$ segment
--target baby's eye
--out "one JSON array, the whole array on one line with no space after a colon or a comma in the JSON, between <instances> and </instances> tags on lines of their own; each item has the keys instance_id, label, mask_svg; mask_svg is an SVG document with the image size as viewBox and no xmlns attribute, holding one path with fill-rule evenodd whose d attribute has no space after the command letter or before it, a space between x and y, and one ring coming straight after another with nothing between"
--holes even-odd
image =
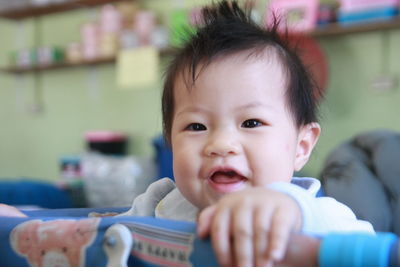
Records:
<instances>
[{"instance_id":1,"label":"baby's eye","mask_svg":"<svg viewBox=\"0 0 400 267\"><path fill-rule=\"evenodd\" d=\"M245 121L244 121L241 126L241 127L246 128L253 128L262 126L263 124L262 122L256 119L249 119Z\"/></svg>"},{"instance_id":2,"label":"baby's eye","mask_svg":"<svg viewBox=\"0 0 400 267\"><path fill-rule=\"evenodd\" d=\"M204 131L206 130L206 126L200 123L193 123L189 124L186 128L186 130L193 131Z\"/></svg>"}]
</instances>

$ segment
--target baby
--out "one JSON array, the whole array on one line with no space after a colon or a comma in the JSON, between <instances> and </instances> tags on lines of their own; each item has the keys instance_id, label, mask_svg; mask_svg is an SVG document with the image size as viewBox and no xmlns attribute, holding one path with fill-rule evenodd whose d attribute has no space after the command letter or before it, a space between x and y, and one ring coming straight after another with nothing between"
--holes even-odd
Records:
<instances>
[{"instance_id":1,"label":"baby","mask_svg":"<svg viewBox=\"0 0 400 267\"><path fill-rule=\"evenodd\" d=\"M320 134L316 113L317 105L311 78L299 58L279 36L276 25L266 31L251 21L249 13L241 9L235 1L223 1L216 5L203 9L203 24L185 45L181 48L167 70L162 100L164 135L172 147L175 184L170 179L163 179L151 185L146 192L135 200L132 207L125 215L143 215L173 219L198 221L198 234L203 237L210 235L219 263L223 266L262 266L281 260L286 249L290 233L299 232L325 233L329 231L374 231L369 223L358 220L349 208L330 198L315 198L320 186L319 180L311 178L292 178L294 171L299 171L308 160Z\"/></svg>"},{"instance_id":2,"label":"baby","mask_svg":"<svg viewBox=\"0 0 400 267\"><path fill-rule=\"evenodd\" d=\"M203 10L203 23L176 55L167 70L162 100L164 135L172 147L175 184L171 179L162 179L150 185L146 192L135 199L131 209L122 215L139 215L198 222L198 233L202 238L210 235L220 266L269 266L283 259L291 233L296 232L323 234L332 231L361 231L374 232L370 223L358 220L349 208L331 198L315 198L321 184L315 178L294 178L293 173L300 170L307 162L321 132L317 119L317 103L311 78L295 52L286 44L277 31L277 25L265 30L251 21L249 12L242 10L235 1L223 1Z\"/></svg>"}]
</instances>

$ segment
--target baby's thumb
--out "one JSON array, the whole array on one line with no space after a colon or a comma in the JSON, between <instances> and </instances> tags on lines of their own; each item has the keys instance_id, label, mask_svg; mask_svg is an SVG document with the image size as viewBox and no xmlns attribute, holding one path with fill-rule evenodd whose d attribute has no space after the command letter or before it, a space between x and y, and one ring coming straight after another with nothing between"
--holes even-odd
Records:
<instances>
[{"instance_id":1,"label":"baby's thumb","mask_svg":"<svg viewBox=\"0 0 400 267\"><path fill-rule=\"evenodd\" d=\"M197 232L198 236L201 238L205 238L210 234L210 230L214 215L216 210L216 207L217 206L213 205L206 208L201 211L198 217Z\"/></svg>"}]
</instances>

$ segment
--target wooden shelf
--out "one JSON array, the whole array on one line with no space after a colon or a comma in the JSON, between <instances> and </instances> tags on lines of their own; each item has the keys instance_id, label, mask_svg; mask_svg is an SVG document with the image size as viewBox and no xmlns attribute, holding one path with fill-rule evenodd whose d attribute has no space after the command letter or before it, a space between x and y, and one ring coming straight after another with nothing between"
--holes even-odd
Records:
<instances>
[{"instance_id":1,"label":"wooden shelf","mask_svg":"<svg viewBox=\"0 0 400 267\"><path fill-rule=\"evenodd\" d=\"M0 17L15 20L19 20L27 18L41 16L49 14L87 7L92 7L109 3L114 3L122 0L74 0L61 3L56 3L48 5L40 6L27 5L21 8L3 11L0 11ZM397 17L389 20L370 22L364 22L357 24L348 25L344 26L339 24L332 24L321 27L307 34L317 38L361 33L395 29L400 29L400 18ZM17 74L65 68L85 66L93 66L97 65L115 63L116 59L115 57L110 57L77 63L61 63L44 66L38 66L22 68L23 67L10 67L0 68L0 71ZM166 55L171 53L171 50L167 50L160 51L160 55Z\"/></svg>"},{"instance_id":2,"label":"wooden shelf","mask_svg":"<svg viewBox=\"0 0 400 267\"><path fill-rule=\"evenodd\" d=\"M68 2L57 3L40 6L30 5L26 5L20 8L0 11L0 17L15 20L19 20L27 18L41 16L61 12L82 8L87 7L91 7L120 1L122 0L73 0Z\"/></svg>"},{"instance_id":3,"label":"wooden shelf","mask_svg":"<svg viewBox=\"0 0 400 267\"><path fill-rule=\"evenodd\" d=\"M110 3L114 3L123 0L72 0L67 2L55 3L41 6L27 5L21 8L0 11L0 17L15 20L19 20L27 18L41 16L49 14L67 11L77 9L96 6ZM372 22L364 22L357 24L349 25L345 26L337 24L333 24L321 27L311 32L310 35L317 37L335 36L340 35L358 33L400 28L400 18L392 18L394 19Z\"/></svg>"},{"instance_id":4,"label":"wooden shelf","mask_svg":"<svg viewBox=\"0 0 400 267\"><path fill-rule=\"evenodd\" d=\"M40 66L24 67L16 67L18 66L0 68L0 72L5 72L13 74L21 74L33 72L38 72L52 70L62 69L66 68L94 66L108 64L113 64L117 61L115 57L108 57L106 58L100 58L81 62L73 63L66 62L54 64ZM174 51L171 49L160 50L160 55L165 56L169 55Z\"/></svg>"},{"instance_id":5,"label":"wooden shelf","mask_svg":"<svg viewBox=\"0 0 400 267\"><path fill-rule=\"evenodd\" d=\"M369 22L365 22L349 25L344 26L336 23L324 26L317 29L311 32L310 31L310 35L314 37L325 37L352 34L370 32L395 29L400 29L400 18L397 17L389 20Z\"/></svg>"},{"instance_id":6,"label":"wooden shelf","mask_svg":"<svg viewBox=\"0 0 400 267\"><path fill-rule=\"evenodd\" d=\"M107 58L101 58L93 60L90 60L77 63L68 63L68 62L46 65L41 66L23 67L10 67L2 68L0 69L1 71L15 74L19 74L31 72L36 72L48 70L54 70L58 69L75 67L86 66L93 66L112 63L115 63L116 59L115 57L111 57Z\"/></svg>"}]
</instances>

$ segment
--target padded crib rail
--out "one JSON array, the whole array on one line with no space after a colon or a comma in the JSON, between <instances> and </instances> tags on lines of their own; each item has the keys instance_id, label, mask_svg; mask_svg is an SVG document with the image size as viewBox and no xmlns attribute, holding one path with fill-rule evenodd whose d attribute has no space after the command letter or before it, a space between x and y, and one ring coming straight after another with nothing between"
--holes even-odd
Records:
<instances>
[{"instance_id":1,"label":"padded crib rail","mask_svg":"<svg viewBox=\"0 0 400 267\"><path fill-rule=\"evenodd\" d=\"M86 217L94 209L64 209L62 210L47 210L28 212L29 218L0 218L0 249L1 255L0 266L11 266L15 267L24 266L120 266L217 266L216 261L209 242L195 238L195 223L157 219L150 217L135 217L131 216L111 217ZM95 209L96 212L111 211L107 209ZM113 209L119 213L125 209Z\"/></svg>"},{"instance_id":2,"label":"padded crib rail","mask_svg":"<svg viewBox=\"0 0 400 267\"><path fill-rule=\"evenodd\" d=\"M108 211L123 212L125 208L113 209L106 208L102 209L76 209L46 210L26 212L30 217L24 218L10 218L0 217L0 266L22 267L27 266L97 266L115 267L120 266L174 266L178 267L193 266L217 266L216 259L208 240L201 240L196 237L194 223L144 217L122 216L118 217L88 217L88 213L93 211L100 212ZM321 244L319 254L319 264L323 267L362 267L369 266L384 267L399 266L399 243L396 235L389 233L380 233L376 235L358 233L344 234L336 233L321 237Z\"/></svg>"}]
</instances>

